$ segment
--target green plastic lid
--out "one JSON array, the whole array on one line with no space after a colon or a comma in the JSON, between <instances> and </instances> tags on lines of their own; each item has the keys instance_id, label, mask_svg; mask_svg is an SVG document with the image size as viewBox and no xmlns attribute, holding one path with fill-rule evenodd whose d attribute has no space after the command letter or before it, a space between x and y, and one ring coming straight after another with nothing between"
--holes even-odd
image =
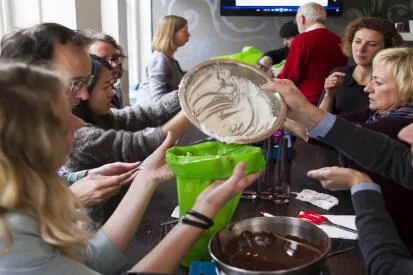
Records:
<instances>
[{"instance_id":1,"label":"green plastic lid","mask_svg":"<svg viewBox=\"0 0 413 275\"><path fill-rule=\"evenodd\" d=\"M246 145L236 144L226 144L218 142L206 142L199 144L190 146L170 148L167 152L166 157L167 162L177 177L189 179L225 179L231 176L234 168L239 161L246 161L247 165L244 175L256 173L263 170L265 166L265 160L261 148Z\"/></svg>"}]
</instances>

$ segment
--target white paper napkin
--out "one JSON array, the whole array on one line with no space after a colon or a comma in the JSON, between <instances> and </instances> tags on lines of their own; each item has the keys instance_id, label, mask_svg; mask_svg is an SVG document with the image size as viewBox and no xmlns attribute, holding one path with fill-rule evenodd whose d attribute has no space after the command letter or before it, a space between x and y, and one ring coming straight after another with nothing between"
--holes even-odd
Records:
<instances>
[{"instance_id":1,"label":"white paper napkin","mask_svg":"<svg viewBox=\"0 0 413 275\"><path fill-rule=\"evenodd\" d=\"M354 240L358 239L358 234L354 233L340 229L336 227L327 225L316 225L320 228L327 233L327 235L331 238L336 238ZM324 216L330 220L331 222L354 229L356 230L355 221L355 215L322 215Z\"/></svg>"},{"instance_id":2,"label":"white paper napkin","mask_svg":"<svg viewBox=\"0 0 413 275\"><path fill-rule=\"evenodd\" d=\"M331 195L323 193L320 193L313 190L307 189L303 189L299 194L298 192L296 199L298 200L305 201L324 209L327 210L331 209L333 206L338 205L339 202L337 198Z\"/></svg>"}]
</instances>

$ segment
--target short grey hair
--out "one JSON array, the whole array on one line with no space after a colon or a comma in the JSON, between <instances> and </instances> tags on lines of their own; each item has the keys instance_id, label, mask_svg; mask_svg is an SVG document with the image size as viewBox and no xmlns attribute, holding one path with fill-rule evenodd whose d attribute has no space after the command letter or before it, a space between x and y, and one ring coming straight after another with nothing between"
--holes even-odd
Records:
<instances>
[{"instance_id":1,"label":"short grey hair","mask_svg":"<svg viewBox=\"0 0 413 275\"><path fill-rule=\"evenodd\" d=\"M319 4L313 2L309 2L309 3L303 5L298 9L297 14L299 16L304 16L307 20L311 22L315 22L324 24L325 23L327 18L327 14L324 8L324 7Z\"/></svg>"}]
</instances>

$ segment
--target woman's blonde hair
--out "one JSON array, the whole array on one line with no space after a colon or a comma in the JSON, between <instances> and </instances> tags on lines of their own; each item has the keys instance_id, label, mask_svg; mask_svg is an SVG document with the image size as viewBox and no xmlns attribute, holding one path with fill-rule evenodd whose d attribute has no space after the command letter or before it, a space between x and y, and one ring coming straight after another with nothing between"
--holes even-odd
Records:
<instances>
[{"instance_id":1,"label":"woman's blonde hair","mask_svg":"<svg viewBox=\"0 0 413 275\"><path fill-rule=\"evenodd\" d=\"M81 204L57 175L56 169L63 163L67 153L67 122L62 122L57 109L58 100L66 100L64 92L65 86L60 78L52 73L41 69L19 64L0 64L0 213L0 237L4 242L7 251L13 241L4 216L10 211L20 211L33 216L38 220L40 233L43 240L59 250L64 255L77 260L81 260L81 254L87 243L90 234L78 225L82 224L88 224L89 220Z\"/></svg>"},{"instance_id":2,"label":"woman's blonde hair","mask_svg":"<svg viewBox=\"0 0 413 275\"><path fill-rule=\"evenodd\" d=\"M173 15L167 15L169 16L164 16L158 24L156 28L156 32L154 40L152 45L153 49L160 52L164 52L175 51L178 47L175 41L175 34L187 25L187 20L181 17Z\"/></svg>"},{"instance_id":3,"label":"woman's blonde hair","mask_svg":"<svg viewBox=\"0 0 413 275\"><path fill-rule=\"evenodd\" d=\"M403 48L391 48L385 49L376 54L373 60L373 67L379 66L387 68L391 73L394 78L399 91L400 100L404 103L409 102L413 100L413 48L401 47Z\"/></svg>"}]
</instances>

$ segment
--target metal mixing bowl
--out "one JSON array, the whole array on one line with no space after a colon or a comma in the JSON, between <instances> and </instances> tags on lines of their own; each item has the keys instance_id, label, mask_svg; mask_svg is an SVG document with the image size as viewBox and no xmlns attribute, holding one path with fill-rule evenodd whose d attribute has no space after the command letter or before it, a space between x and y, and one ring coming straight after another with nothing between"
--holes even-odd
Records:
<instances>
[{"instance_id":1,"label":"metal mixing bowl","mask_svg":"<svg viewBox=\"0 0 413 275\"><path fill-rule=\"evenodd\" d=\"M330 240L326 233L315 225L297 218L277 216L275 217L259 217L247 219L237 222L229 226L215 234L209 243L209 251L212 258L217 263L218 269L226 274L272 274L295 275L301 275L316 274L325 267L327 255L330 248ZM284 236L293 236L302 239L320 249L322 253L319 257L314 260L303 265L288 269L273 271L255 271L247 270L235 267L223 262L220 257L221 251L225 251L227 244L235 237L240 235L242 231L259 232L274 232Z\"/></svg>"},{"instance_id":2,"label":"metal mixing bowl","mask_svg":"<svg viewBox=\"0 0 413 275\"><path fill-rule=\"evenodd\" d=\"M185 74L179 86L179 98L182 109L192 124L208 135L212 136L218 140L229 143L239 143L244 144L258 142L268 137L283 125L286 112L286 107L280 93L265 92L260 87L271 80L267 75L255 67L235 60L210 60L201 63ZM208 118L213 118L216 123L212 123L206 127L204 123ZM212 85L210 81L217 84Z\"/></svg>"}]
</instances>

